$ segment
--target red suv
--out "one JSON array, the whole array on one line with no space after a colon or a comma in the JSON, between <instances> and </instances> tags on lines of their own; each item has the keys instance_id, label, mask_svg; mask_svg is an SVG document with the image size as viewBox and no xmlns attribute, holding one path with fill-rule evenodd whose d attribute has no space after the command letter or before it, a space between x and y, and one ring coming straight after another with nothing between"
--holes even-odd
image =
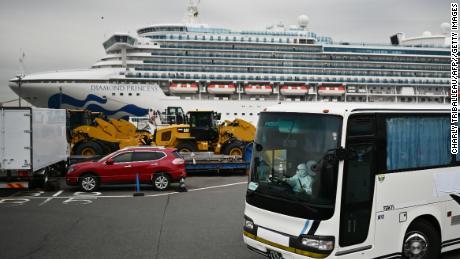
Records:
<instances>
[{"instance_id":1,"label":"red suv","mask_svg":"<svg viewBox=\"0 0 460 259\"><path fill-rule=\"evenodd\" d=\"M73 186L79 186L84 191L89 192L97 190L101 184L136 184L136 175L138 175L140 183L148 183L153 184L154 188L158 190L166 190L172 182L178 182L186 176L184 159L179 154L176 149L169 148L147 147L130 147L114 152L95 162L85 162L72 165L68 168L66 179L67 184Z\"/></svg>"}]
</instances>

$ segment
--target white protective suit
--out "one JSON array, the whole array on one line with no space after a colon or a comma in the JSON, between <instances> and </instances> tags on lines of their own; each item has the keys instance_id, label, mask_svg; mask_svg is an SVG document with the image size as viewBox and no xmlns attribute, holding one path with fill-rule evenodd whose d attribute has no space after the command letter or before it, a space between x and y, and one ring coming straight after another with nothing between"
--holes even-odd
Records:
<instances>
[{"instance_id":1,"label":"white protective suit","mask_svg":"<svg viewBox=\"0 0 460 259\"><path fill-rule=\"evenodd\" d=\"M310 195L312 195L312 186L315 179L316 173L311 169L316 165L316 161L308 161L306 164L302 163L297 166L297 170L295 175L291 177L286 179L286 181L291 187L294 192L304 192Z\"/></svg>"}]
</instances>

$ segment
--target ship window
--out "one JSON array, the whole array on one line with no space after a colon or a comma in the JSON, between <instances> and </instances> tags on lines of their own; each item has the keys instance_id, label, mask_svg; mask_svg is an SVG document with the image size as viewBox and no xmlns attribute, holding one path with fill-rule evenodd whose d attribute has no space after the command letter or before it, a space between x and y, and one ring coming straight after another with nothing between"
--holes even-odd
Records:
<instances>
[{"instance_id":1,"label":"ship window","mask_svg":"<svg viewBox=\"0 0 460 259\"><path fill-rule=\"evenodd\" d=\"M112 96L115 96L116 94L117 93L112 93Z\"/></svg>"},{"instance_id":2,"label":"ship window","mask_svg":"<svg viewBox=\"0 0 460 259\"><path fill-rule=\"evenodd\" d=\"M127 94L130 96L132 96L132 93Z\"/></svg>"},{"instance_id":3,"label":"ship window","mask_svg":"<svg viewBox=\"0 0 460 259\"><path fill-rule=\"evenodd\" d=\"M245 116L245 113L242 113L242 116Z\"/></svg>"},{"instance_id":4,"label":"ship window","mask_svg":"<svg viewBox=\"0 0 460 259\"><path fill-rule=\"evenodd\" d=\"M226 113L226 115L230 115L230 113Z\"/></svg>"},{"instance_id":5,"label":"ship window","mask_svg":"<svg viewBox=\"0 0 460 259\"><path fill-rule=\"evenodd\" d=\"M136 93L136 96L140 96L140 93Z\"/></svg>"},{"instance_id":6,"label":"ship window","mask_svg":"<svg viewBox=\"0 0 460 259\"><path fill-rule=\"evenodd\" d=\"M120 93L120 96L123 96L123 93Z\"/></svg>"},{"instance_id":7,"label":"ship window","mask_svg":"<svg viewBox=\"0 0 460 259\"><path fill-rule=\"evenodd\" d=\"M237 114L238 113L234 113L235 117Z\"/></svg>"}]
</instances>

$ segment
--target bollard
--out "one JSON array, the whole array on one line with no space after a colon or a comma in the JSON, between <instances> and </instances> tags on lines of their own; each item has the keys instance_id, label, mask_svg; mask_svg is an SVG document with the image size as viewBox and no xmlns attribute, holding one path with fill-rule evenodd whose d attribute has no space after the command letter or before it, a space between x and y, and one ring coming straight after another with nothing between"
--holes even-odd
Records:
<instances>
[{"instance_id":1,"label":"bollard","mask_svg":"<svg viewBox=\"0 0 460 259\"><path fill-rule=\"evenodd\" d=\"M144 193L140 192L140 188L139 175L140 174L136 173L136 190L133 194L133 196L144 196Z\"/></svg>"},{"instance_id":2,"label":"bollard","mask_svg":"<svg viewBox=\"0 0 460 259\"><path fill-rule=\"evenodd\" d=\"M179 181L179 186L178 191L181 192L187 192L186 186L185 183L185 178L181 178L180 183Z\"/></svg>"}]
</instances>

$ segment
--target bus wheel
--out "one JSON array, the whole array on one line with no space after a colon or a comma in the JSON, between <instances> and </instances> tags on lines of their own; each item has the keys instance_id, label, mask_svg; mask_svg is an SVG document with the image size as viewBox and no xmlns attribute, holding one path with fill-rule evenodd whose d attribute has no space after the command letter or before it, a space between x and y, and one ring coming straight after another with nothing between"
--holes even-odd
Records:
<instances>
[{"instance_id":1,"label":"bus wheel","mask_svg":"<svg viewBox=\"0 0 460 259\"><path fill-rule=\"evenodd\" d=\"M434 259L439 258L440 254L440 235L436 228L427 220L420 219L412 223L411 224L404 238L403 249L403 258L424 259Z\"/></svg>"}]
</instances>

